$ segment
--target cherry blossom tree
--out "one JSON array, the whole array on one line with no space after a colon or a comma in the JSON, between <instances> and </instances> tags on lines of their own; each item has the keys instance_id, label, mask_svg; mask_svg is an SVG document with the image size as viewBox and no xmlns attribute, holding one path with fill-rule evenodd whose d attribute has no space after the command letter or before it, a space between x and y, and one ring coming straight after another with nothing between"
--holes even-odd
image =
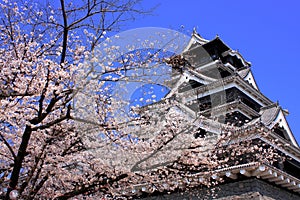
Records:
<instances>
[{"instance_id":1,"label":"cherry blossom tree","mask_svg":"<svg viewBox=\"0 0 300 200\"><path fill-rule=\"evenodd\" d=\"M72 171L72 169L80 169L76 165L81 159L85 159L90 155L81 155L71 158L71 154L82 151L85 147L81 139L73 128L71 112L72 107L71 103L74 95L74 76L83 59L90 53L109 31L118 31L123 22L133 20L135 16L146 12L138 8L139 1L132 0L126 1L79 1L75 3L62 0L52 4L48 2L5 1L1 3L1 67L1 84L0 88L1 110L1 188L7 199L13 190L23 197L30 199L42 194L45 197L53 197L63 195L70 197L89 191L93 185L101 185L116 181L125 176L119 172L114 172L115 177L108 177L109 168L105 168L103 163L98 163L101 167L93 172L94 176L87 172L83 173L96 179L91 181L87 187L84 182L90 179L82 174L77 174L78 178L72 177L71 172L66 175L63 171ZM74 190L59 190L62 188L72 187ZM107 112L108 108L103 107L99 112ZM65 175L70 182L61 181ZM103 127L107 128L107 122L102 120ZM77 184L83 185L79 190Z\"/></svg>"},{"instance_id":2,"label":"cherry blossom tree","mask_svg":"<svg viewBox=\"0 0 300 200\"><path fill-rule=\"evenodd\" d=\"M162 192L169 192L188 187L194 187L197 183L188 177L198 172L206 172L208 177L202 184L209 186L216 183L209 178L212 171L218 167L237 162L235 155L246 155L246 153L260 152L256 159L273 155L264 148L238 140L233 133L237 129L232 125L217 125L222 135L204 138L198 124L215 123L200 116L194 119L187 118L179 109L181 99L161 85L170 85L171 78L187 79L191 64L180 55L181 48L177 33L171 32L172 37L165 38L165 34L152 35L151 38L135 38L141 46L127 45L125 41L111 43L112 39L107 36L119 30L122 24L145 12L138 8L138 0L115 1L91 0L77 2L60 0L55 5L48 2L30 2L22 1L12 2L4 0L0 5L1 9L0 39L1 43L0 54L0 156L0 179L2 196L7 199L49 199L90 198L101 197L126 199L149 193ZM129 89L137 88L137 83L142 83L140 94L135 93L131 99L127 95ZM240 162L248 161L253 158L244 156ZM114 35L114 40L125 35ZM166 96L161 100L158 95ZM229 156L228 149L232 152ZM140 188L142 193L135 188Z\"/></svg>"}]
</instances>

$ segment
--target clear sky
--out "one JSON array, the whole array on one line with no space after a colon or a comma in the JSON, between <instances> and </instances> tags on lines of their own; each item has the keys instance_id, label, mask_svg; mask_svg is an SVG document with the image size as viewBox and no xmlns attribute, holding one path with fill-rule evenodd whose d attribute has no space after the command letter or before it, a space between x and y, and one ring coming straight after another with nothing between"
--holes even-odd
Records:
<instances>
[{"instance_id":1,"label":"clear sky","mask_svg":"<svg viewBox=\"0 0 300 200\"><path fill-rule=\"evenodd\" d=\"M299 144L300 142L300 40L300 1L296 0L254 0L250 1L234 0L172 0L146 0L143 4L144 8L158 5L152 15L139 18L133 23L125 28L127 29L151 26L168 28L179 30L184 26L185 31L192 31L193 27L196 27L198 32L206 39L212 39L218 34L222 40L234 50L239 50L246 60L252 62L252 69L257 83L261 91L274 102L278 101L283 108L289 110L290 114L287 118L290 126Z\"/></svg>"}]
</instances>

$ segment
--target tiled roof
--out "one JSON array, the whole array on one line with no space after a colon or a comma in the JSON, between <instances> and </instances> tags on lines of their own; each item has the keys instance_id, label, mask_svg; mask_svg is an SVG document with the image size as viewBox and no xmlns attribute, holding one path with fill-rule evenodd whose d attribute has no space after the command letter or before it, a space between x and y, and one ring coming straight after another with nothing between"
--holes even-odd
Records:
<instances>
[{"instance_id":1,"label":"tiled roof","mask_svg":"<svg viewBox=\"0 0 300 200\"><path fill-rule=\"evenodd\" d=\"M280 107L276 104L273 104L266 109L262 109L261 114L260 112L261 116L261 122L266 125L268 126L269 125L274 121L277 116L279 111L280 111Z\"/></svg>"},{"instance_id":2,"label":"tiled roof","mask_svg":"<svg viewBox=\"0 0 300 200\"><path fill-rule=\"evenodd\" d=\"M250 70L250 68L248 68L238 71L238 74L243 78L245 78L248 74Z\"/></svg>"}]
</instances>

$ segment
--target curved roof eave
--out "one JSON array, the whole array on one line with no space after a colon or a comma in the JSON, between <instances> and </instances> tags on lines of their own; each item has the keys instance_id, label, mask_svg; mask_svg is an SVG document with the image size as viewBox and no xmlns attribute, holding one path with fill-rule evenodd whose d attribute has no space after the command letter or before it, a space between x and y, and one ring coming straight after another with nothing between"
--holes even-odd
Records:
<instances>
[{"instance_id":1,"label":"curved roof eave","mask_svg":"<svg viewBox=\"0 0 300 200\"><path fill-rule=\"evenodd\" d=\"M251 65L251 63L245 60L241 54L237 51L231 49L227 51L222 54L224 56L231 55L229 56L234 56L241 61L244 66L246 67L250 67Z\"/></svg>"}]
</instances>

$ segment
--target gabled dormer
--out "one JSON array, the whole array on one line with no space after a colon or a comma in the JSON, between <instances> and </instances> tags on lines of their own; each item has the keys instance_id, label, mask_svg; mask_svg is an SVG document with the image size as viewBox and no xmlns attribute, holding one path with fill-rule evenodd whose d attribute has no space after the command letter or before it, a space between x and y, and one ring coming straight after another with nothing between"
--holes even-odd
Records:
<instances>
[{"instance_id":1,"label":"gabled dormer","mask_svg":"<svg viewBox=\"0 0 300 200\"><path fill-rule=\"evenodd\" d=\"M246 68L244 69L243 69L239 71L238 72L239 75L246 81L254 88L257 90L259 90L259 89L256 82L252 72L250 68Z\"/></svg>"},{"instance_id":2,"label":"gabled dormer","mask_svg":"<svg viewBox=\"0 0 300 200\"><path fill-rule=\"evenodd\" d=\"M282 109L277 103L272 104L272 105L262 108L260 113L261 115L261 122L269 128L278 136L288 141L292 144L297 147L299 147L294 137L286 119L286 115L289 113L287 111Z\"/></svg>"}]
</instances>

